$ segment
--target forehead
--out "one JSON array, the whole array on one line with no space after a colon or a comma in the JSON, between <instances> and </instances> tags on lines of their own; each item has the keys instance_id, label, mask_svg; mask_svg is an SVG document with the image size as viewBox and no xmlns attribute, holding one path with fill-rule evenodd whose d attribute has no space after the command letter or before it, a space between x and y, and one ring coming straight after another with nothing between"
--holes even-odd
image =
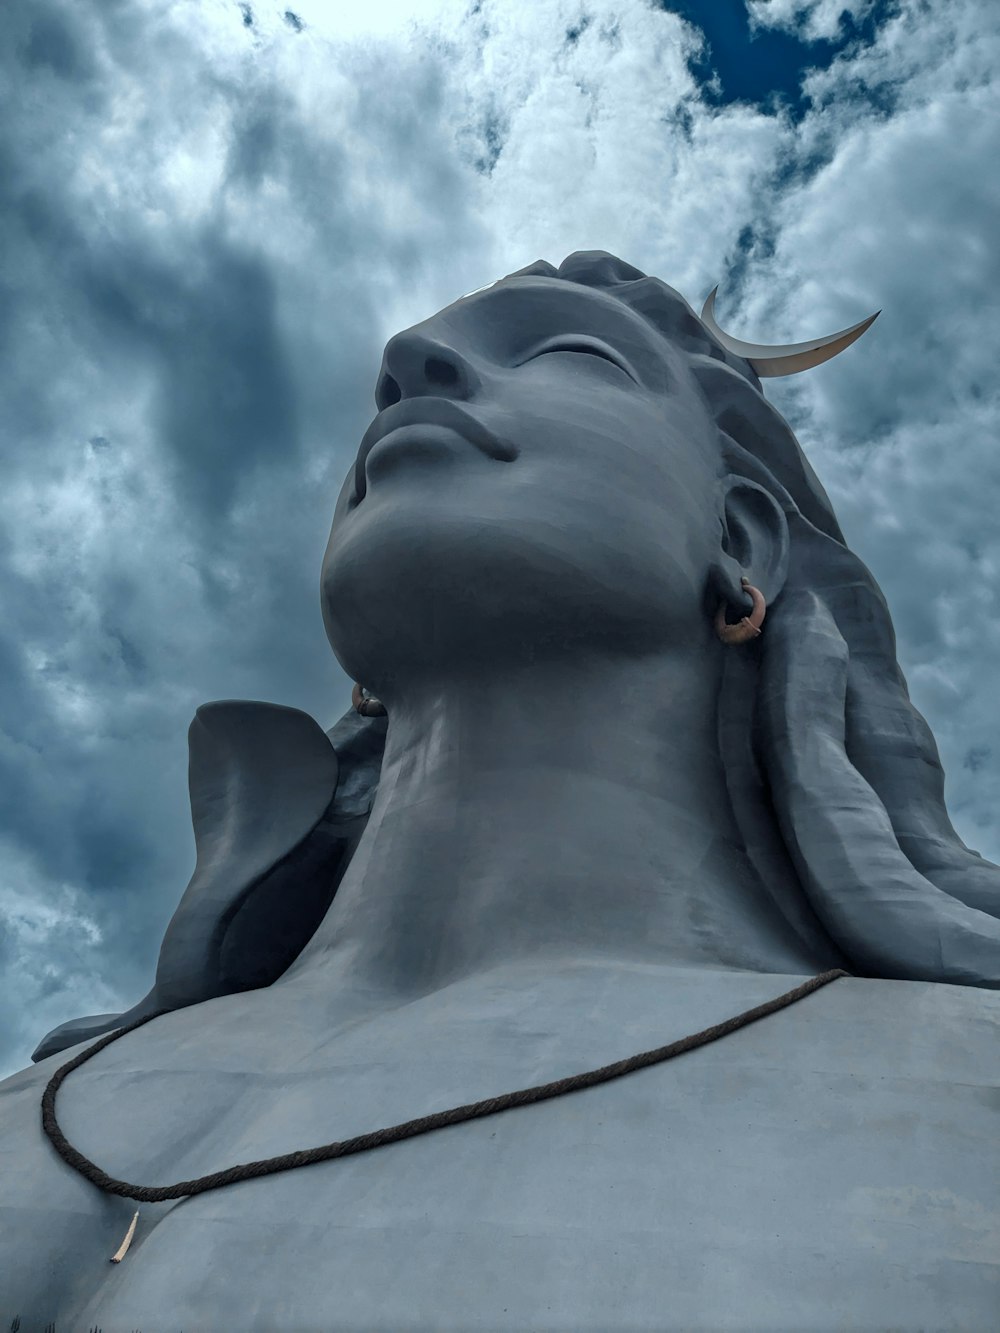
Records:
<instances>
[{"instance_id":1,"label":"forehead","mask_svg":"<svg viewBox=\"0 0 1000 1333\"><path fill-rule=\"evenodd\" d=\"M483 350L499 358L534 341L560 333L587 333L607 340L634 359L637 369L653 372L653 378L660 379L669 344L640 314L607 293L562 279L532 276L504 279L492 287L458 300L424 323L449 342L479 343Z\"/></svg>"}]
</instances>

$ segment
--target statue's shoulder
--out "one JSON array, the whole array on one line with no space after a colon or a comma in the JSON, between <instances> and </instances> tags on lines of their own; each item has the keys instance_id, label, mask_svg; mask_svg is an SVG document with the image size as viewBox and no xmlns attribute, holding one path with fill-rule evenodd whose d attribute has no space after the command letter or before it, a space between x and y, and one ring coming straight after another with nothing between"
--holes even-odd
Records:
<instances>
[{"instance_id":1,"label":"statue's shoulder","mask_svg":"<svg viewBox=\"0 0 1000 1333\"><path fill-rule=\"evenodd\" d=\"M124 1013L91 1015L61 1024L43 1037L31 1058L36 1061L158 1010L179 1008L217 996L269 985L288 968L311 937L331 902L367 818L380 767L387 719L363 717L352 708L327 732L303 710L260 701L224 700L200 705L189 727L189 792L196 851L196 868L167 928L161 947L153 988L138 1003Z\"/></svg>"}]
</instances>

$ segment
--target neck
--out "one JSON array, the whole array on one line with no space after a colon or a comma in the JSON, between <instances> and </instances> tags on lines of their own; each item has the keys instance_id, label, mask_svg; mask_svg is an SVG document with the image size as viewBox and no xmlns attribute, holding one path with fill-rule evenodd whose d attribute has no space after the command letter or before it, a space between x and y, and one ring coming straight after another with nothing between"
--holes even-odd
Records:
<instances>
[{"instance_id":1,"label":"neck","mask_svg":"<svg viewBox=\"0 0 1000 1333\"><path fill-rule=\"evenodd\" d=\"M716 739L716 700L726 647L696 655L667 652L635 659L582 654L572 663L529 662L484 679L481 672L415 685L386 701L390 717L380 782L368 823L324 921L291 972L315 971L394 997L425 993L469 974L514 961L591 957L682 966L796 974L814 972L824 959L800 944L769 899L746 855L733 817Z\"/></svg>"}]
</instances>

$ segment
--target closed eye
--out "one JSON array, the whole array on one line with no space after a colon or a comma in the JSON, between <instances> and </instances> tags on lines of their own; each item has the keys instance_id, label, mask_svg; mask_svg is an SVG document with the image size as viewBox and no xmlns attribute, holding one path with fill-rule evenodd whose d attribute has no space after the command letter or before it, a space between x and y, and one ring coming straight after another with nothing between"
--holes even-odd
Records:
<instances>
[{"instance_id":1,"label":"closed eye","mask_svg":"<svg viewBox=\"0 0 1000 1333\"><path fill-rule=\"evenodd\" d=\"M565 351L590 354L610 362L625 373L636 382L636 378L626 364L609 349L603 345L595 341L581 339L563 340L545 345L535 351L525 360L531 360L548 353Z\"/></svg>"}]
</instances>

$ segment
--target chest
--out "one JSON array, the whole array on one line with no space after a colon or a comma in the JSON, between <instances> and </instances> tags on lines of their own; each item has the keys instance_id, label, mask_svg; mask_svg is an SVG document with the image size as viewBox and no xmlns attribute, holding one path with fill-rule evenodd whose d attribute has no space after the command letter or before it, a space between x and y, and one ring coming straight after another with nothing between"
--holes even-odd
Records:
<instances>
[{"instance_id":1,"label":"chest","mask_svg":"<svg viewBox=\"0 0 1000 1333\"><path fill-rule=\"evenodd\" d=\"M985 1328L995 1325L998 1172L996 1007L903 1006L900 993L875 996L869 987L911 984L844 981L829 989L825 1004L780 1012L719 1042L596 1087L452 1126L376 1149L160 1205L141 1205L137 1233L122 1265L108 1265L135 1207L82 1186L59 1212L59 1246L38 1252L73 1276L59 1314L107 1326L272 1329L452 1328L883 1327ZM145 1120L145 1170L137 1131L108 1144L101 1165L125 1178L160 1183L369 1131L455 1105L573 1073L660 1043L634 1028L612 1044L606 1029L567 1048L564 1034L521 1007L508 1023L452 1024L443 1010L408 1030L407 1021L333 1044L322 1071L288 1062L267 1075L234 1069L187 1080L153 1086L151 1068L132 1085L136 1123ZM693 1014L657 1025L663 1042L702 1026ZM94 1124L79 1123L80 1148L98 1158ZM178 1111L192 1122L189 1141L177 1139Z\"/></svg>"}]
</instances>

